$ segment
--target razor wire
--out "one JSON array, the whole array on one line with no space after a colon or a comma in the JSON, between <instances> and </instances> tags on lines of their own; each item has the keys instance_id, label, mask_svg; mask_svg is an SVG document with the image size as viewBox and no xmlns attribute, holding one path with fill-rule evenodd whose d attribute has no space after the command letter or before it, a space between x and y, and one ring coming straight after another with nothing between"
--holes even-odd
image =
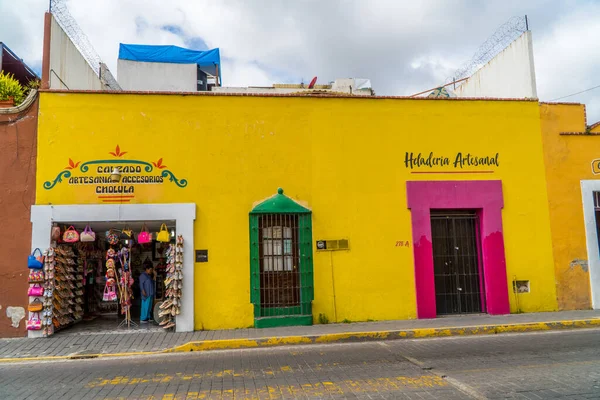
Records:
<instances>
[{"instance_id":1,"label":"razor wire","mask_svg":"<svg viewBox=\"0 0 600 400\"><path fill-rule=\"evenodd\" d=\"M107 67L103 62L91 43L87 36L79 26L74 18L69 12L67 4L68 0L50 0L50 6L49 10L59 25L75 46L92 69L110 90L122 90L117 81Z\"/></svg>"},{"instance_id":2,"label":"razor wire","mask_svg":"<svg viewBox=\"0 0 600 400\"><path fill-rule=\"evenodd\" d=\"M515 40L528 30L528 25L527 16L517 16L511 18L497 29L478 49L471 59L454 72L454 74L446 79L445 83L450 83L457 80L469 77L486 64Z\"/></svg>"}]
</instances>

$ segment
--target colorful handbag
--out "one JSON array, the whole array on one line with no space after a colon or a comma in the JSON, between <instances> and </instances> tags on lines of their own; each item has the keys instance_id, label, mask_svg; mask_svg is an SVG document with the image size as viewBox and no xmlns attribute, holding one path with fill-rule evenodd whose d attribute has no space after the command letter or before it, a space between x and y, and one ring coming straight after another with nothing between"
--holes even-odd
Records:
<instances>
[{"instance_id":1,"label":"colorful handbag","mask_svg":"<svg viewBox=\"0 0 600 400\"><path fill-rule=\"evenodd\" d=\"M43 296L44 292L44 288L42 287L38 284L34 284L34 285L29 287L28 292L28 296Z\"/></svg>"},{"instance_id":2,"label":"colorful handbag","mask_svg":"<svg viewBox=\"0 0 600 400\"><path fill-rule=\"evenodd\" d=\"M170 234L165 224L162 224L160 230L157 234L157 241L165 243L169 243L170 241Z\"/></svg>"},{"instance_id":3,"label":"colorful handbag","mask_svg":"<svg viewBox=\"0 0 600 400\"><path fill-rule=\"evenodd\" d=\"M28 307L28 311L33 312L38 312L42 311L43 307L43 305L39 298L35 298L32 302L29 303Z\"/></svg>"},{"instance_id":4,"label":"colorful handbag","mask_svg":"<svg viewBox=\"0 0 600 400\"><path fill-rule=\"evenodd\" d=\"M56 241L57 241L60 239L61 235L60 227L55 223L54 223L52 227L51 234L51 240Z\"/></svg>"},{"instance_id":5,"label":"colorful handbag","mask_svg":"<svg viewBox=\"0 0 600 400\"><path fill-rule=\"evenodd\" d=\"M117 297L114 285L106 285L104 290L103 297L103 301L114 301L118 298Z\"/></svg>"},{"instance_id":6,"label":"colorful handbag","mask_svg":"<svg viewBox=\"0 0 600 400\"><path fill-rule=\"evenodd\" d=\"M152 236L150 232L148 230L145 224L144 224L141 231L138 235L137 239L138 243L143 244L150 243L152 240Z\"/></svg>"},{"instance_id":7,"label":"colorful handbag","mask_svg":"<svg viewBox=\"0 0 600 400\"><path fill-rule=\"evenodd\" d=\"M41 250L37 247L29 257L28 255L28 268L35 269L42 269L44 260ZM39 256L36 256L36 252L39 252Z\"/></svg>"},{"instance_id":8,"label":"colorful handbag","mask_svg":"<svg viewBox=\"0 0 600 400\"><path fill-rule=\"evenodd\" d=\"M90 227L91 226L87 225L83 231L80 236L80 241L83 242L94 242L96 239L96 235Z\"/></svg>"},{"instance_id":9,"label":"colorful handbag","mask_svg":"<svg viewBox=\"0 0 600 400\"><path fill-rule=\"evenodd\" d=\"M119 243L119 237L117 233L111 229L112 230L107 231L105 234L107 242L111 245L115 245Z\"/></svg>"},{"instance_id":10,"label":"colorful handbag","mask_svg":"<svg viewBox=\"0 0 600 400\"><path fill-rule=\"evenodd\" d=\"M38 283L42 283L45 281L44 276L44 272L40 270L33 270L29 272L28 282L31 284Z\"/></svg>"},{"instance_id":11,"label":"colorful handbag","mask_svg":"<svg viewBox=\"0 0 600 400\"><path fill-rule=\"evenodd\" d=\"M32 313L26 323L26 329L29 330L41 330L42 326L42 323L40 319L38 311L34 313Z\"/></svg>"},{"instance_id":12,"label":"colorful handbag","mask_svg":"<svg viewBox=\"0 0 600 400\"><path fill-rule=\"evenodd\" d=\"M67 243L74 243L79 241L79 234L72 225L63 233L63 241Z\"/></svg>"}]
</instances>

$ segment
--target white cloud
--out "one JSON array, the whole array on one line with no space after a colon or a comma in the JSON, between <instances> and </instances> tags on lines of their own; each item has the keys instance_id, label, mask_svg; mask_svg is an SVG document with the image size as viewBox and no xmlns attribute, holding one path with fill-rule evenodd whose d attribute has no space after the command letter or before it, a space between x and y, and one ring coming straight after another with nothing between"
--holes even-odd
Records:
<instances>
[{"instance_id":1,"label":"white cloud","mask_svg":"<svg viewBox=\"0 0 600 400\"><path fill-rule=\"evenodd\" d=\"M104 61L115 73L119 42L184 45L187 38L199 37L211 48L220 46L223 59L222 75L227 85L266 85L277 81L309 79L317 74L320 82L349 76L370 78L378 94L408 95L437 85L468 59L495 29L512 16L528 14L533 32L538 91L542 100L548 100L600 84L596 72L600 66L600 47L595 43L600 31L597 17L600 13L600 4L584 0L505 0L501 2L474 2L466 0L437 1L433 0L407 1L390 0L348 1L341 0L288 2L261 0L246 1L240 0L202 1L178 0L69 0L69 9ZM0 0L0 12L5 22L0 25L0 38L31 65L41 62L43 16L48 0ZM566 100L587 102L589 119L600 120L600 89ZM178 27L184 35L177 35L164 29L165 25Z\"/></svg>"}]
</instances>

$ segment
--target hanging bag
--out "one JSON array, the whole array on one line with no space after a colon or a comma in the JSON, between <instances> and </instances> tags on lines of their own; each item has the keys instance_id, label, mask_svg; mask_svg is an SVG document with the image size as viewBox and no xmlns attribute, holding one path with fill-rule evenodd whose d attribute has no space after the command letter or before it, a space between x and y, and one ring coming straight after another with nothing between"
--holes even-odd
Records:
<instances>
[{"instance_id":1,"label":"hanging bag","mask_svg":"<svg viewBox=\"0 0 600 400\"><path fill-rule=\"evenodd\" d=\"M170 241L170 234L167 228L166 224L162 224L160 230L157 234L157 241L165 243L169 243Z\"/></svg>"},{"instance_id":2,"label":"hanging bag","mask_svg":"<svg viewBox=\"0 0 600 400\"><path fill-rule=\"evenodd\" d=\"M28 296L32 296L35 297L39 296L43 296L44 292L44 288L42 287L38 284L33 284L35 285L30 286L28 290Z\"/></svg>"},{"instance_id":3,"label":"hanging bag","mask_svg":"<svg viewBox=\"0 0 600 400\"><path fill-rule=\"evenodd\" d=\"M89 225L86 225L85 230L81 233L80 237L80 241L83 242L93 242L96 240L96 236L95 232L91 229Z\"/></svg>"},{"instance_id":4,"label":"hanging bag","mask_svg":"<svg viewBox=\"0 0 600 400\"><path fill-rule=\"evenodd\" d=\"M141 244L146 244L151 242L152 241L152 237L145 224L144 224L141 231L138 235L137 241Z\"/></svg>"},{"instance_id":5,"label":"hanging bag","mask_svg":"<svg viewBox=\"0 0 600 400\"><path fill-rule=\"evenodd\" d=\"M67 243L74 243L79 241L79 234L72 225L63 233L63 241Z\"/></svg>"},{"instance_id":6,"label":"hanging bag","mask_svg":"<svg viewBox=\"0 0 600 400\"><path fill-rule=\"evenodd\" d=\"M31 284L40 283L44 283L45 280L43 271L39 270L33 270L29 272L28 282Z\"/></svg>"},{"instance_id":7,"label":"hanging bag","mask_svg":"<svg viewBox=\"0 0 600 400\"><path fill-rule=\"evenodd\" d=\"M106 241L111 245L115 245L119 243L120 239L119 240L119 236L114 230L110 229L112 230L107 231L105 235L106 235Z\"/></svg>"},{"instance_id":8,"label":"hanging bag","mask_svg":"<svg viewBox=\"0 0 600 400\"><path fill-rule=\"evenodd\" d=\"M26 329L29 330L41 330L42 326L42 323L40 319L38 311L33 313L31 313L29 318L26 323Z\"/></svg>"},{"instance_id":9,"label":"hanging bag","mask_svg":"<svg viewBox=\"0 0 600 400\"><path fill-rule=\"evenodd\" d=\"M57 241L60 239L61 235L61 231L59 226L58 226L55 222L52 227L51 234L51 240L53 241Z\"/></svg>"},{"instance_id":10,"label":"hanging bag","mask_svg":"<svg viewBox=\"0 0 600 400\"><path fill-rule=\"evenodd\" d=\"M29 303L28 307L28 311L33 312L38 312L42 311L43 307L43 305L39 298L35 298L32 302Z\"/></svg>"},{"instance_id":11,"label":"hanging bag","mask_svg":"<svg viewBox=\"0 0 600 400\"><path fill-rule=\"evenodd\" d=\"M106 285L104 290L103 297L103 301L110 302L110 301L114 301L117 299L116 290L114 285Z\"/></svg>"},{"instance_id":12,"label":"hanging bag","mask_svg":"<svg viewBox=\"0 0 600 400\"><path fill-rule=\"evenodd\" d=\"M28 268L33 269L42 269L43 267L44 258L40 249L36 248L30 256L28 256ZM40 252L38 256L36 256L36 252Z\"/></svg>"}]
</instances>

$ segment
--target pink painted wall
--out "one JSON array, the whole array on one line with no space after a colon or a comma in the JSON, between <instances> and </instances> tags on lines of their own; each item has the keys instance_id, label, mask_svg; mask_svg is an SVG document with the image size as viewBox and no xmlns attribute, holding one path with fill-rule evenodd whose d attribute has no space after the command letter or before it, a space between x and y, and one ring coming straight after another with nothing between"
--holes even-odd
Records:
<instances>
[{"instance_id":1,"label":"pink painted wall","mask_svg":"<svg viewBox=\"0 0 600 400\"><path fill-rule=\"evenodd\" d=\"M411 213L414 248L415 276L418 318L436 318L436 305L433 256L431 232L430 209L461 209L478 210L480 218L480 232L485 291L485 303L488 314L510 314L502 222L503 197L501 180L491 180L487 181L407 181L407 200Z\"/></svg>"}]
</instances>

